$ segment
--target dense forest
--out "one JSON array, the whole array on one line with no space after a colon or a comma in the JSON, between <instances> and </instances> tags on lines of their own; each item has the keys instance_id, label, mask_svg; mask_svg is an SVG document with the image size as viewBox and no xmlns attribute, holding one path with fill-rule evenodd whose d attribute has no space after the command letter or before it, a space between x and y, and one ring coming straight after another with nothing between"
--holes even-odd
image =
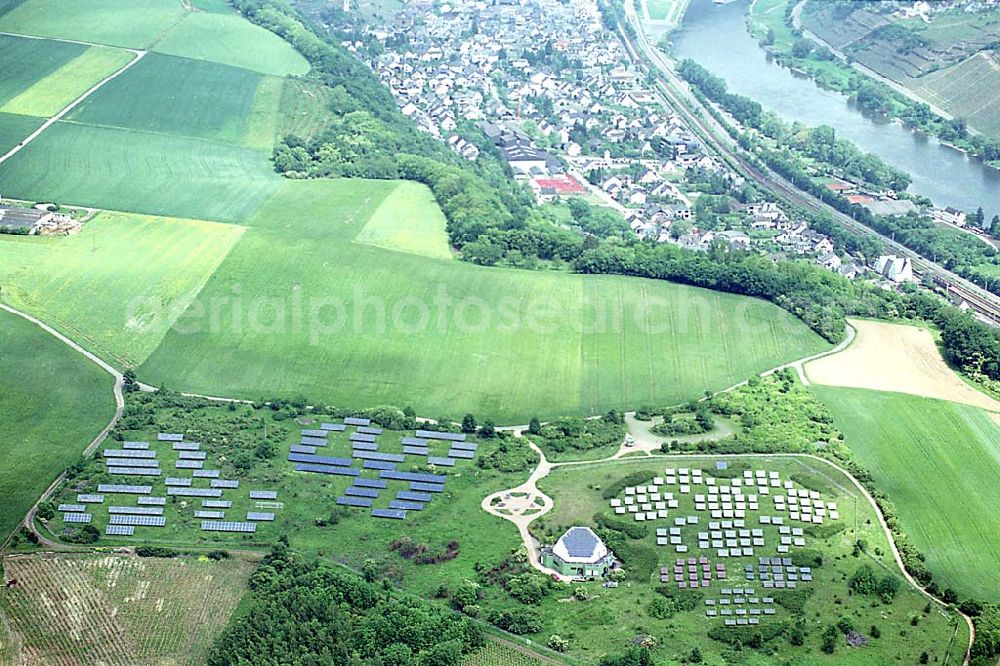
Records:
<instances>
[{"instance_id":1,"label":"dense forest","mask_svg":"<svg viewBox=\"0 0 1000 666\"><path fill-rule=\"evenodd\" d=\"M355 574L313 561L307 562L282 542L265 558L250 580L250 596L247 611L238 614L213 646L208 662L209 666L224 666L233 664L317 666L321 664L337 664L347 666L460 666L463 655L480 647L484 641L481 631L473 621L459 616L443 607L396 591L392 587L375 584Z\"/></svg>"}]
</instances>

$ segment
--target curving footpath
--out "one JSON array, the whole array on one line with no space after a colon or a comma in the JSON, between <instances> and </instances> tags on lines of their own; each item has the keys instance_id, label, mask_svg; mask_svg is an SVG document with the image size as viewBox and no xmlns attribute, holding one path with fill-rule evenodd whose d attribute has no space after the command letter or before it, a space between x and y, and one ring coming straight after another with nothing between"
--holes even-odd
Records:
<instances>
[{"instance_id":1,"label":"curving footpath","mask_svg":"<svg viewBox=\"0 0 1000 666\"><path fill-rule=\"evenodd\" d=\"M539 455L539 462L526 481L518 487L491 494L481 502L481 508L486 512L514 523L526 548L531 566L543 573L567 582L568 578L542 565L538 557L538 549L529 529L530 523L552 510L554 501L538 489L537 482L557 467L591 465L632 461L622 457L633 451L624 447L611 456L596 460L549 462L543 452L533 441L523 436L528 426L504 427L527 442L529 447ZM829 465L845 475L869 503L877 517L892 551L897 567L907 581L929 600L943 608L948 605L921 587L905 568L892 534L875 500L865 488L850 472L833 462L811 454L716 454L708 456L679 456L656 455L650 453L646 458L674 458L689 459L701 457L786 457L794 459L809 458ZM119 421L124 410L123 375L108 363L39 319L0 302L0 309L29 321L56 338L114 377L115 414L109 423L84 449L83 456L90 456ZM34 524L38 505L51 495L66 476L64 472L55 479L29 511L22 524L39 538L39 542L52 549L66 551L87 549L54 542L44 537ZM512 493L526 493L529 498L542 500L542 507L536 512L525 515L523 509L505 515L491 505L495 498L506 499ZM766 376L785 368L795 367L802 377L802 365L808 361L838 352L847 347L854 339L856 331L848 324L846 339L832 349L773 368L760 374ZM963 666L969 666L971 648L975 639L975 627L970 617L955 609L968 625L970 639L964 657ZM200 396L222 402L248 402L240 399ZM747 383L741 382L718 392L728 392ZM156 389L144 384L138 384L141 390L151 391Z\"/></svg>"}]
</instances>

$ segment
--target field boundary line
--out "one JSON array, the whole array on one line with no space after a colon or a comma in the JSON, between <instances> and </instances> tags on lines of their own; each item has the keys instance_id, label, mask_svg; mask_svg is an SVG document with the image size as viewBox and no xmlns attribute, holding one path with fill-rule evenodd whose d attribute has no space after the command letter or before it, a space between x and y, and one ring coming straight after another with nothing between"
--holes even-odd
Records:
<instances>
[{"instance_id":1,"label":"field boundary line","mask_svg":"<svg viewBox=\"0 0 1000 666\"><path fill-rule=\"evenodd\" d=\"M60 120L106 84L124 73L141 60L146 55L147 51L132 49L124 49L136 55L131 61L94 85L52 117L47 120L39 127L0 158L0 164L13 157L51 126Z\"/></svg>"}]
</instances>

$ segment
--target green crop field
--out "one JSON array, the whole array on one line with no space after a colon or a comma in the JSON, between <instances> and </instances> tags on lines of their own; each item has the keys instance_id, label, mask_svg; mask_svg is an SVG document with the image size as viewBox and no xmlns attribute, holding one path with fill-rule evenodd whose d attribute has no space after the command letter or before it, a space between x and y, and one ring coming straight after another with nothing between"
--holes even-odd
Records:
<instances>
[{"instance_id":1,"label":"green crop field","mask_svg":"<svg viewBox=\"0 0 1000 666\"><path fill-rule=\"evenodd\" d=\"M84 3L77 0L25 0L0 16L0 31L142 49L147 48L163 33L185 17L184 5L176 0L88 0Z\"/></svg>"},{"instance_id":2,"label":"green crop field","mask_svg":"<svg viewBox=\"0 0 1000 666\"><path fill-rule=\"evenodd\" d=\"M156 54L150 54L121 76L111 81L73 110L68 119L85 124L181 135L238 143L242 138L261 76L248 70L206 62Z\"/></svg>"},{"instance_id":3,"label":"green crop field","mask_svg":"<svg viewBox=\"0 0 1000 666\"><path fill-rule=\"evenodd\" d=\"M1000 427L985 411L952 403L893 393L823 387L813 388L830 408L849 445L896 506L904 528L918 549L926 555L926 562L941 588L951 587L963 595L1000 602L1000 525Z\"/></svg>"},{"instance_id":4,"label":"green crop field","mask_svg":"<svg viewBox=\"0 0 1000 666\"><path fill-rule=\"evenodd\" d=\"M308 62L284 40L273 33L242 18L230 9L227 13L215 12L202 12L188 13L183 20L165 34L156 44L154 48L157 52L240 67L266 74L280 76L305 74L309 69ZM248 50L247 45L252 43L254 48Z\"/></svg>"},{"instance_id":5,"label":"green crop field","mask_svg":"<svg viewBox=\"0 0 1000 666\"><path fill-rule=\"evenodd\" d=\"M799 582L795 592L763 589L760 582L750 583L743 576L744 565L756 563L759 555L775 556L778 530L756 522L757 511L747 510L746 528L761 528L766 547L756 547L752 557L717 559L715 552L696 549L697 533L708 530L706 512L696 510L694 494L678 494L679 506L667 519L644 524L613 514L602 492L632 473L648 472L648 484L654 476L664 476L665 468L701 468L711 477L717 459L700 456L660 456L557 468L538 482L539 489L554 499L554 509L534 522L531 532L549 544L570 525L595 526L594 514L603 514L636 530L630 538L620 531L620 556L631 583L610 591L588 584L596 599L585 602L562 602L557 598L545 598L538 608L546 621L540 639L554 633L570 638L569 654L583 658L600 653L603 645L627 645L635 635L650 634L659 637L663 648L656 654L682 663L696 645L710 664L726 650L724 645L705 637L709 629L722 623L722 618L706 618L703 598L719 598L718 583L696 590L681 590L670 582L675 598L695 597L694 609L660 620L648 611L657 596L659 567L672 566L678 556L672 546L657 545L654 529L672 527L676 517L696 516L701 522L680 528L682 542L692 550L686 556L708 556L710 564L725 563L727 570L725 587L752 586L758 595L786 598L806 594L803 607L795 611L778 602L777 615L760 620L763 635L769 623L803 621L805 648L790 646L787 635L768 643L768 656L744 649L737 663L760 665L777 663L859 665L914 662L923 650L941 661L957 626L956 646L967 645L967 629L935 611L925 614L926 597L906 585L889 552L887 539L878 525L873 508L840 471L816 459L779 457L727 458L730 467L780 473L781 480L793 480L797 486L818 490L824 500L837 502L841 518L816 527L805 526L805 547L792 546L785 557L813 559L813 582ZM880 576L890 574L901 580L901 590L890 605L848 591L847 580L863 563L872 566ZM821 628L841 617L849 617L859 633L868 636L872 625L880 626L881 636L862 648L847 648L841 638L832 656L819 651ZM851 556L853 543L865 538L873 555ZM761 515L776 514L770 498L761 495ZM919 629L909 626L912 617L918 617ZM785 515L786 524L799 525ZM949 663L960 663L954 653ZM625 497L624 488L613 497Z\"/></svg>"},{"instance_id":6,"label":"green crop field","mask_svg":"<svg viewBox=\"0 0 1000 666\"><path fill-rule=\"evenodd\" d=\"M489 639L486 644L476 652L465 657L462 662L462 666L543 666L547 663L509 646Z\"/></svg>"},{"instance_id":7,"label":"green crop field","mask_svg":"<svg viewBox=\"0 0 1000 666\"><path fill-rule=\"evenodd\" d=\"M0 108L0 112L12 113L32 116L51 117L57 113L97 83L121 68L134 59L135 55L125 50L106 47L91 47L54 72L42 78ZM55 43L46 40L44 44Z\"/></svg>"},{"instance_id":8,"label":"green crop field","mask_svg":"<svg viewBox=\"0 0 1000 666\"><path fill-rule=\"evenodd\" d=\"M111 377L41 329L17 316L0 311L0 439L2 443L4 464L0 468L0 495L4 500L0 514L0 540L5 539L25 515L39 496L64 468L78 459L83 450L110 420L115 410Z\"/></svg>"},{"instance_id":9,"label":"green crop field","mask_svg":"<svg viewBox=\"0 0 1000 666\"><path fill-rule=\"evenodd\" d=\"M412 182L401 182L373 213L356 237L358 242L389 249L393 249L434 258L448 259L452 257L448 237L445 230L446 220L427 186Z\"/></svg>"},{"instance_id":10,"label":"green crop field","mask_svg":"<svg viewBox=\"0 0 1000 666\"><path fill-rule=\"evenodd\" d=\"M5 164L0 173L0 191L6 196L29 200L55 200L62 203L177 217L233 222L245 220L276 190L282 181L269 164L267 153L227 144L186 137L58 122Z\"/></svg>"},{"instance_id":11,"label":"green crop field","mask_svg":"<svg viewBox=\"0 0 1000 666\"><path fill-rule=\"evenodd\" d=\"M241 227L224 224L106 212L86 224L86 232L67 237L46 239L0 236L0 275L5 301L32 312L99 355L122 365L138 365L155 349L176 317L188 306L243 232Z\"/></svg>"},{"instance_id":12,"label":"green crop field","mask_svg":"<svg viewBox=\"0 0 1000 666\"><path fill-rule=\"evenodd\" d=\"M0 105L4 104L85 52L89 48L83 45L34 39L4 35L0 35L0 62L6 63L0 71Z\"/></svg>"},{"instance_id":13,"label":"green crop field","mask_svg":"<svg viewBox=\"0 0 1000 666\"><path fill-rule=\"evenodd\" d=\"M243 596L255 562L236 557L218 562L190 558L176 559L141 558L127 555L72 555L16 556L4 560L4 570L18 583L0 592L0 617L12 637L7 646L9 663L38 664L154 664L205 665L210 647Z\"/></svg>"},{"instance_id":14,"label":"green crop field","mask_svg":"<svg viewBox=\"0 0 1000 666\"><path fill-rule=\"evenodd\" d=\"M41 118L9 114L0 112L0 154L4 154L29 135L45 121Z\"/></svg>"}]
</instances>

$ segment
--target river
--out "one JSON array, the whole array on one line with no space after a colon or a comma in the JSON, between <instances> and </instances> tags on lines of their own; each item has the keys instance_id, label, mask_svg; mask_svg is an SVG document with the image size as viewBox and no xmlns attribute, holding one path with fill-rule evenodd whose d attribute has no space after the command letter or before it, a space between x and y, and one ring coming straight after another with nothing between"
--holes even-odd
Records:
<instances>
[{"instance_id":1,"label":"river","mask_svg":"<svg viewBox=\"0 0 1000 666\"><path fill-rule=\"evenodd\" d=\"M747 32L745 21L749 0L718 5L709 0L692 0L681 29L672 35L674 56L693 59L713 73L725 79L731 91L751 97L787 121L797 120L811 126L825 124L833 127L839 137L850 140L863 150L879 155L884 161L909 173L913 180L908 192L928 197L940 206L949 206L972 212L981 205L989 219L1000 212L1000 172L936 140L880 118L867 117L841 94L821 89L811 80L776 64Z\"/></svg>"}]
</instances>

